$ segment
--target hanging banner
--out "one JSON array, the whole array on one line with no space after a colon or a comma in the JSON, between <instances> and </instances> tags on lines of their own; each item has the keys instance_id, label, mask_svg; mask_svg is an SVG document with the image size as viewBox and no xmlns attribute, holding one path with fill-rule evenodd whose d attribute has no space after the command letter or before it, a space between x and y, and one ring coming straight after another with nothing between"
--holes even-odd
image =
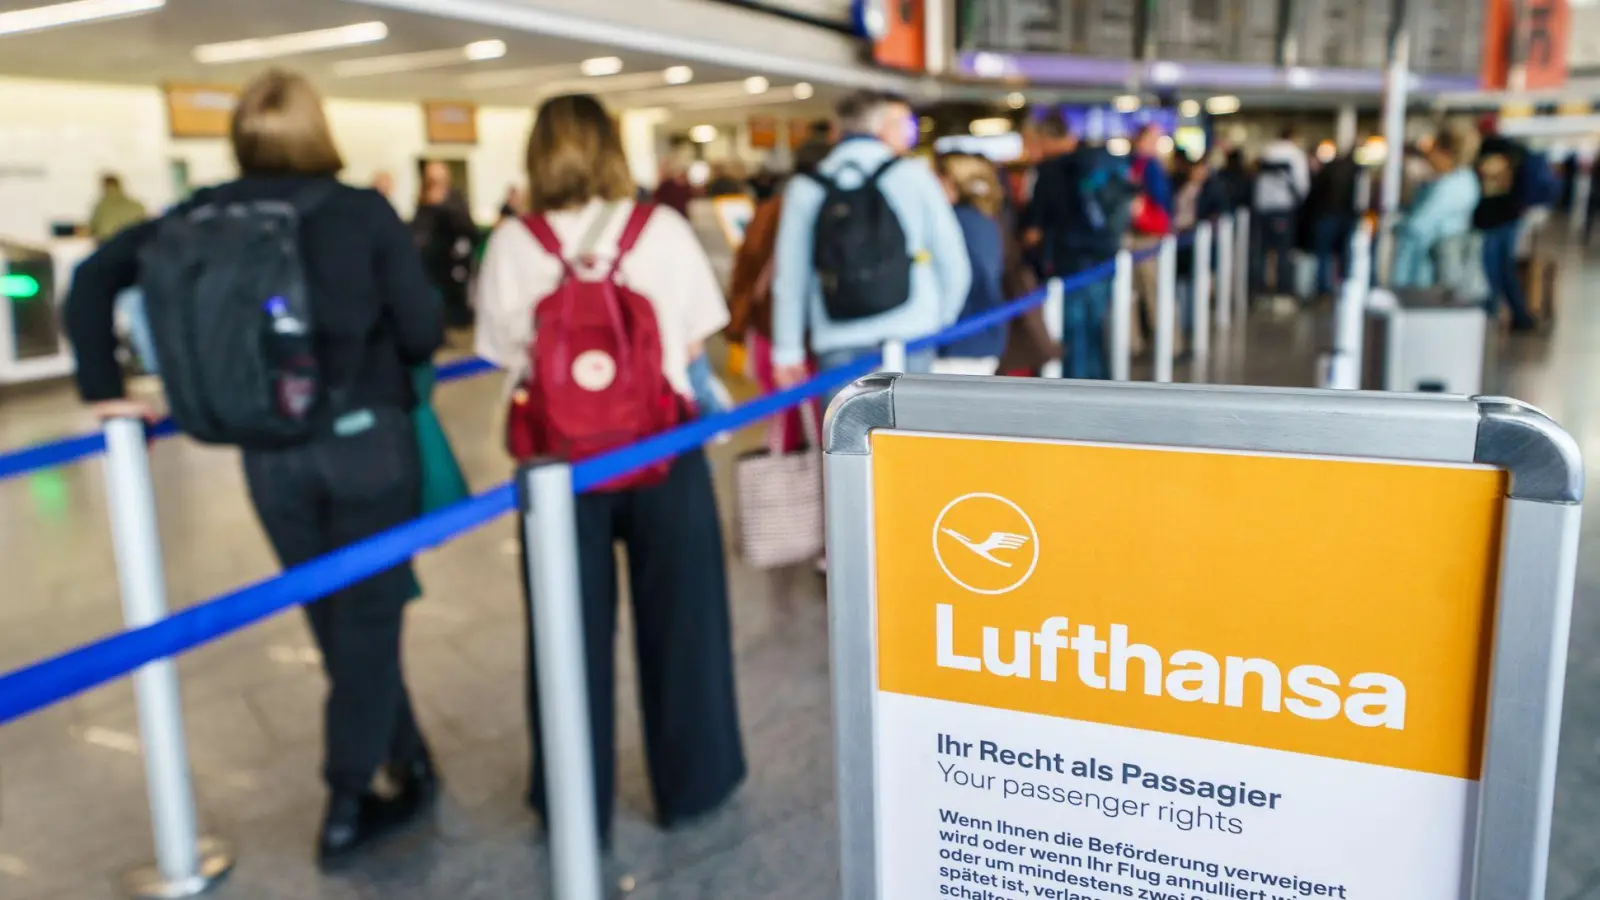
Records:
<instances>
[{"instance_id":1,"label":"hanging banner","mask_svg":"<svg viewBox=\"0 0 1600 900\"><path fill-rule=\"evenodd\" d=\"M924 0L876 0L876 4L884 20L884 29L874 42L873 58L876 62L887 67L918 73L926 71L927 44Z\"/></svg>"},{"instance_id":2,"label":"hanging banner","mask_svg":"<svg viewBox=\"0 0 1600 900\"><path fill-rule=\"evenodd\" d=\"M1538 90L1564 87L1567 81L1570 18L1571 12L1567 0L1525 0L1520 5L1514 0L1488 0L1488 7L1484 17L1483 60L1481 71L1481 85L1488 90Z\"/></svg>"}]
</instances>

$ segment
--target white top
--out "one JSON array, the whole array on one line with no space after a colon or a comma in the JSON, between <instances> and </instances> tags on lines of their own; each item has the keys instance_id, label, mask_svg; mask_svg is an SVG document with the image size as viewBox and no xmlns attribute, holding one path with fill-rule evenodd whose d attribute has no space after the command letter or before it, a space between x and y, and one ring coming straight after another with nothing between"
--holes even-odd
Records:
<instances>
[{"instance_id":1,"label":"white top","mask_svg":"<svg viewBox=\"0 0 1600 900\"><path fill-rule=\"evenodd\" d=\"M1258 176L1255 189L1254 206L1256 210L1267 212L1297 211L1308 197L1311 181L1307 153L1294 142L1280 139L1267 144L1259 156L1260 163L1287 164L1289 172L1263 172Z\"/></svg>"},{"instance_id":2,"label":"white top","mask_svg":"<svg viewBox=\"0 0 1600 900\"><path fill-rule=\"evenodd\" d=\"M723 329L730 320L726 302L706 255L688 222L671 208L657 207L632 251L623 261L617 280L647 298L655 308L661 341L664 376L681 395L692 396L688 368L691 348ZM554 292L562 277L561 262L546 253L521 221L508 220L496 228L489 240L478 277L476 348L477 354L518 377L527 369L527 352L532 336L532 312L536 303ZM616 258L618 241L635 204L630 200L616 204L610 223L601 232L592 252L593 264L583 268L574 263L580 277L602 279ZM577 245L606 204L596 200L581 208L546 215L568 257L577 255Z\"/></svg>"}]
</instances>

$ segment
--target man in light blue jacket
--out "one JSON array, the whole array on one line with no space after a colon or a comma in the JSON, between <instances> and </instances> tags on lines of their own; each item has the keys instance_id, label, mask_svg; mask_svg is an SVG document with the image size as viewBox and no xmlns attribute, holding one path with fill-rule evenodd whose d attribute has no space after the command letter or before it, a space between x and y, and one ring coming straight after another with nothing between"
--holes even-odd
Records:
<instances>
[{"instance_id":1,"label":"man in light blue jacket","mask_svg":"<svg viewBox=\"0 0 1600 900\"><path fill-rule=\"evenodd\" d=\"M970 288L971 268L961 227L946 194L931 167L917 160L905 160L886 169L876 184L904 230L911 267L908 301L880 314L838 322L827 315L815 262L817 220L828 189L820 181L805 177L792 178L785 191L775 251L773 286L773 359L777 383L785 388L806 379L807 339L820 369L837 368L879 351L884 340L914 340L948 327L958 319ZM914 146L918 132L916 117L905 98L874 92L857 92L841 102L837 110L843 138L817 170L822 177L848 191L893 158L901 156ZM913 372L929 372L936 354L931 350L908 355L905 368Z\"/></svg>"}]
</instances>

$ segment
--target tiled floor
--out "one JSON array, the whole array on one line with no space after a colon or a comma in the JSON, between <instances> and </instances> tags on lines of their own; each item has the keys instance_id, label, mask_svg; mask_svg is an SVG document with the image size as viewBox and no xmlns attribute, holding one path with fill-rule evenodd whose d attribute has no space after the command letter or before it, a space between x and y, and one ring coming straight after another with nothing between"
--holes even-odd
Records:
<instances>
[{"instance_id":1,"label":"tiled floor","mask_svg":"<svg viewBox=\"0 0 1600 900\"><path fill-rule=\"evenodd\" d=\"M238 868L216 895L225 900L548 897L542 838L520 801L527 763L521 703L523 664L512 526L509 519L463 537L421 561L429 596L411 609L406 661L425 727L441 761L447 791L434 821L379 851L348 874L325 879L311 866L309 850L322 799L318 777L318 710L323 684L298 615L286 615L184 656L180 661L195 782L205 826L237 844ZM631 874L639 900L703 898L802 900L836 897L825 613L819 577L809 572L759 574L732 564L740 690L752 777L730 808L694 827L666 834L651 826L630 674L622 679L621 805L611 875ZM150 857L150 844L131 690L122 681L0 729L0 897L4 900L100 900L116 897L116 873ZM0 670L13 668L118 628L120 620L98 462L0 483ZM246 504L234 454L170 440L154 449L153 462L172 603L185 606L274 571L270 554ZM1600 672L1600 518L1585 528L1565 720L1549 896L1558 900L1600 899ZM1491 390L1533 400L1565 424L1591 452L1600 453L1600 310L1583 295L1600 275L1564 260L1564 318L1555 336L1499 346ZM1309 383L1319 338L1310 318L1255 319L1248 344L1236 341L1218 347L1219 381L1288 385ZM440 411L477 488L489 487L508 476L496 443L493 377L440 388ZM0 398L0 444L12 446L84 428L87 423L60 390ZM715 453L724 479L734 447Z\"/></svg>"}]
</instances>

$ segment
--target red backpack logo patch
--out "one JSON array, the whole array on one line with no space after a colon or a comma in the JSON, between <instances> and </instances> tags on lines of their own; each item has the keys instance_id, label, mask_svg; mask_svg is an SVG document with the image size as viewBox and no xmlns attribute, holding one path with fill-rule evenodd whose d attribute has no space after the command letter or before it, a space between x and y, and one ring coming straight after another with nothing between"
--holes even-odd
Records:
<instances>
[{"instance_id":1,"label":"red backpack logo patch","mask_svg":"<svg viewBox=\"0 0 1600 900\"><path fill-rule=\"evenodd\" d=\"M567 259L549 222L543 216L526 216L521 220L543 249L562 263L562 278L556 289L533 306L533 337L528 349L528 374L515 392L508 415L507 439L510 453L520 461L547 456L574 462L653 436L680 424L686 412L685 404L663 374L660 334L654 306L647 298L616 280L622 261L636 244L655 207L641 203L634 208L619 240L617 256L600 280L583 280ZM660 483L670 470L671 460L664 460L603 485L600 490L620 490Z\"/></svg>"}]
</instances>

